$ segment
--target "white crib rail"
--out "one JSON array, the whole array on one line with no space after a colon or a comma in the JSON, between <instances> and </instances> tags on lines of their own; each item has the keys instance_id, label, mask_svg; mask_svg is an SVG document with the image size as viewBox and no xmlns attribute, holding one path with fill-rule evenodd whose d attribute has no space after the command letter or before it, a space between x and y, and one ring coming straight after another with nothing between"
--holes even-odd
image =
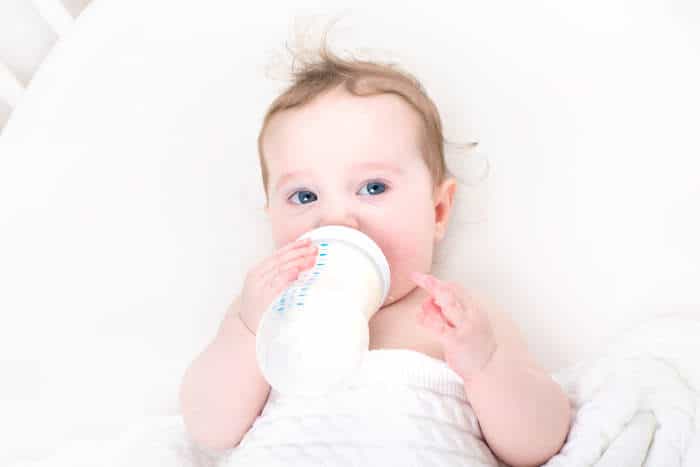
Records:
<instances>
[{"instance_id":1,"label":"white crib rail","mask_svg":"<svg viewBox=\"0 0 700 467\"><path fill-rule=\"evenodd\" d=\"M59 39L69 33L73 26L75 18L68 10L62 0L30 0L39 14L42 18L54 32ZM0 101L4 101L12 110L17 106L26 88L9 67L0 60Z\"/></svg>"},{"instance_id":2,"label":"white crib rail","mask_svg":"<svg viewBox=\"0 0 700 467\"><path fill-rule=\"evenodd\" d=\"M10 69L0 60L0 99L6 102L11 109L17 105L24 91L24 86Z\"/></svg>"},{"instance_id":3,"label":"white crib rail","mask_svg":"<svg viewBox=\"0 0 700 467\"><path fill-rule=\"evenodd\" d=\"M54 31L57 35L59 37L63 36L69 32L72 27L74 22L74 18L67 9L62 0L31 0L37 10L44 20Z\"/></svg>"}]
</instances>

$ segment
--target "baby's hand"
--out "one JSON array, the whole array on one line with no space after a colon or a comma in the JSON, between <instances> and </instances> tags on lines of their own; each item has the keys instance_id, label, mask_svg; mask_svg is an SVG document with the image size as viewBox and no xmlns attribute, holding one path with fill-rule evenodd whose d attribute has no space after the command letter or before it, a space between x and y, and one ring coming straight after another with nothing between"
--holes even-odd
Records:
<instances>
[{"instance_id":1,"label":"baby's hand","mask_svg":"<svg viewBox=\"0 0 700 467\"><path fill-rule=\"evenodd\" d=\"M422 310L418 316L419 323L434 331L442 342L446 363L466 381L487 365L495 351L497 344L491 324L485 311L474 298L468 295L459 284L452 282L443 282L430 275L414 272L410 276L414 282L428 291L432 295L422 304Z\"/></svg>"},{"instance_id":2,"label":"baby's hand","mask_svg":"<svg viewBox=\"0 0 700 467\"><path fill-rule=\"evenodd\" d=\"M301 272L314 266L316 261L317 246L312 244L309 238L295 241L280 248L270 256L262 260L248 271L241 293L241 310L239 316L252 331L256 330L264 312L278 294L298 278Z\"/></svg>"}]
</instances>

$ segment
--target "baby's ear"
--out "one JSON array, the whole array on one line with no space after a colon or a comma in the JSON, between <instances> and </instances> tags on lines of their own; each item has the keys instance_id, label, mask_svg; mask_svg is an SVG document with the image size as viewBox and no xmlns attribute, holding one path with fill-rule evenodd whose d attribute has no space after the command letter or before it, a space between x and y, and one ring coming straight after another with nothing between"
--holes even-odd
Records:
<instances>
[{"instance_id":1,"label":"baby's ear","mask_svg":"<svg viewBox=\"0 0 700 467\"><path fill-rule=\"evenodd\" d=\"M453 177L449 177L437 188L436 204L435 208L436 230L435 234L437 240L441 240L444 236L453 206L454 197L456 189L456 179Z\"/></svg>"}]
</instances>

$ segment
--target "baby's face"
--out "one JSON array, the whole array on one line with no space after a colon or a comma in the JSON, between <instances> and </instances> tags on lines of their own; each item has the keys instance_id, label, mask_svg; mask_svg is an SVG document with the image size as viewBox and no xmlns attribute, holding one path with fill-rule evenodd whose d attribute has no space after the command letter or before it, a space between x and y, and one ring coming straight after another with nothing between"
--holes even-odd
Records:
<instances>
[{"instance_id":1,"label":"baby's face","mask_svg":"<svg viewBox=\"0 0 700 467\"><path fill-rule=\"evenodd\" d=\"M300 108L284 111L272 117L265 134L263 148L269 172L269 203L266 209L277 249L294 240L305 232L324 225L345 225L359 230L374 240L384 252L391 270L391 287L385 306L399 299L416 287L409 277L410 271L430 271L434 245L439 238L436 234L436 207L432 197L432 181L419 149L420 116L399 96L388 94L362 98L353 96L342 90L335 90Z\"/></svg>"}]
</instances>

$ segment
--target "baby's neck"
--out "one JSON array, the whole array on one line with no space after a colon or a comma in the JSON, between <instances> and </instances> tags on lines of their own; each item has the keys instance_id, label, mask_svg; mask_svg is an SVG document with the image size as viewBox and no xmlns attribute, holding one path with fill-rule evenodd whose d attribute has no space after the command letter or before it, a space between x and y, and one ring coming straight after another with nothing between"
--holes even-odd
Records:
<instances>
[{"instance_id":1,"label":"baby's neck","mask_svg":"<svg viewBox=\"0 0 700 467\"><path fill-rule=\"evenodd\" d=\"M370 336L369 349L395 348L410 349L421 352L439 359L444 359L440 347L435 343L432 335L426 332L426 328L419 326L417 314L422 310L422 304L430 295L422 287L416 287L403 297L377 311L369 322L369 330Z\"/></svg>"},{"instance_id":2,"label":"baby's neck","mask_svg":"<svg viewBox=\"0 0 700 467\"><path fill-rule=\"evenodd\" d=\"M422 288L417 286L408 293L396 301L381 308L374 314L370 320L370 324L373 321L384 321L389 320L393 317L403 316L401 319L405 319L407 314L414 316L420 311L422 303L430 295Z\"/></svg>"}]
</instances>

